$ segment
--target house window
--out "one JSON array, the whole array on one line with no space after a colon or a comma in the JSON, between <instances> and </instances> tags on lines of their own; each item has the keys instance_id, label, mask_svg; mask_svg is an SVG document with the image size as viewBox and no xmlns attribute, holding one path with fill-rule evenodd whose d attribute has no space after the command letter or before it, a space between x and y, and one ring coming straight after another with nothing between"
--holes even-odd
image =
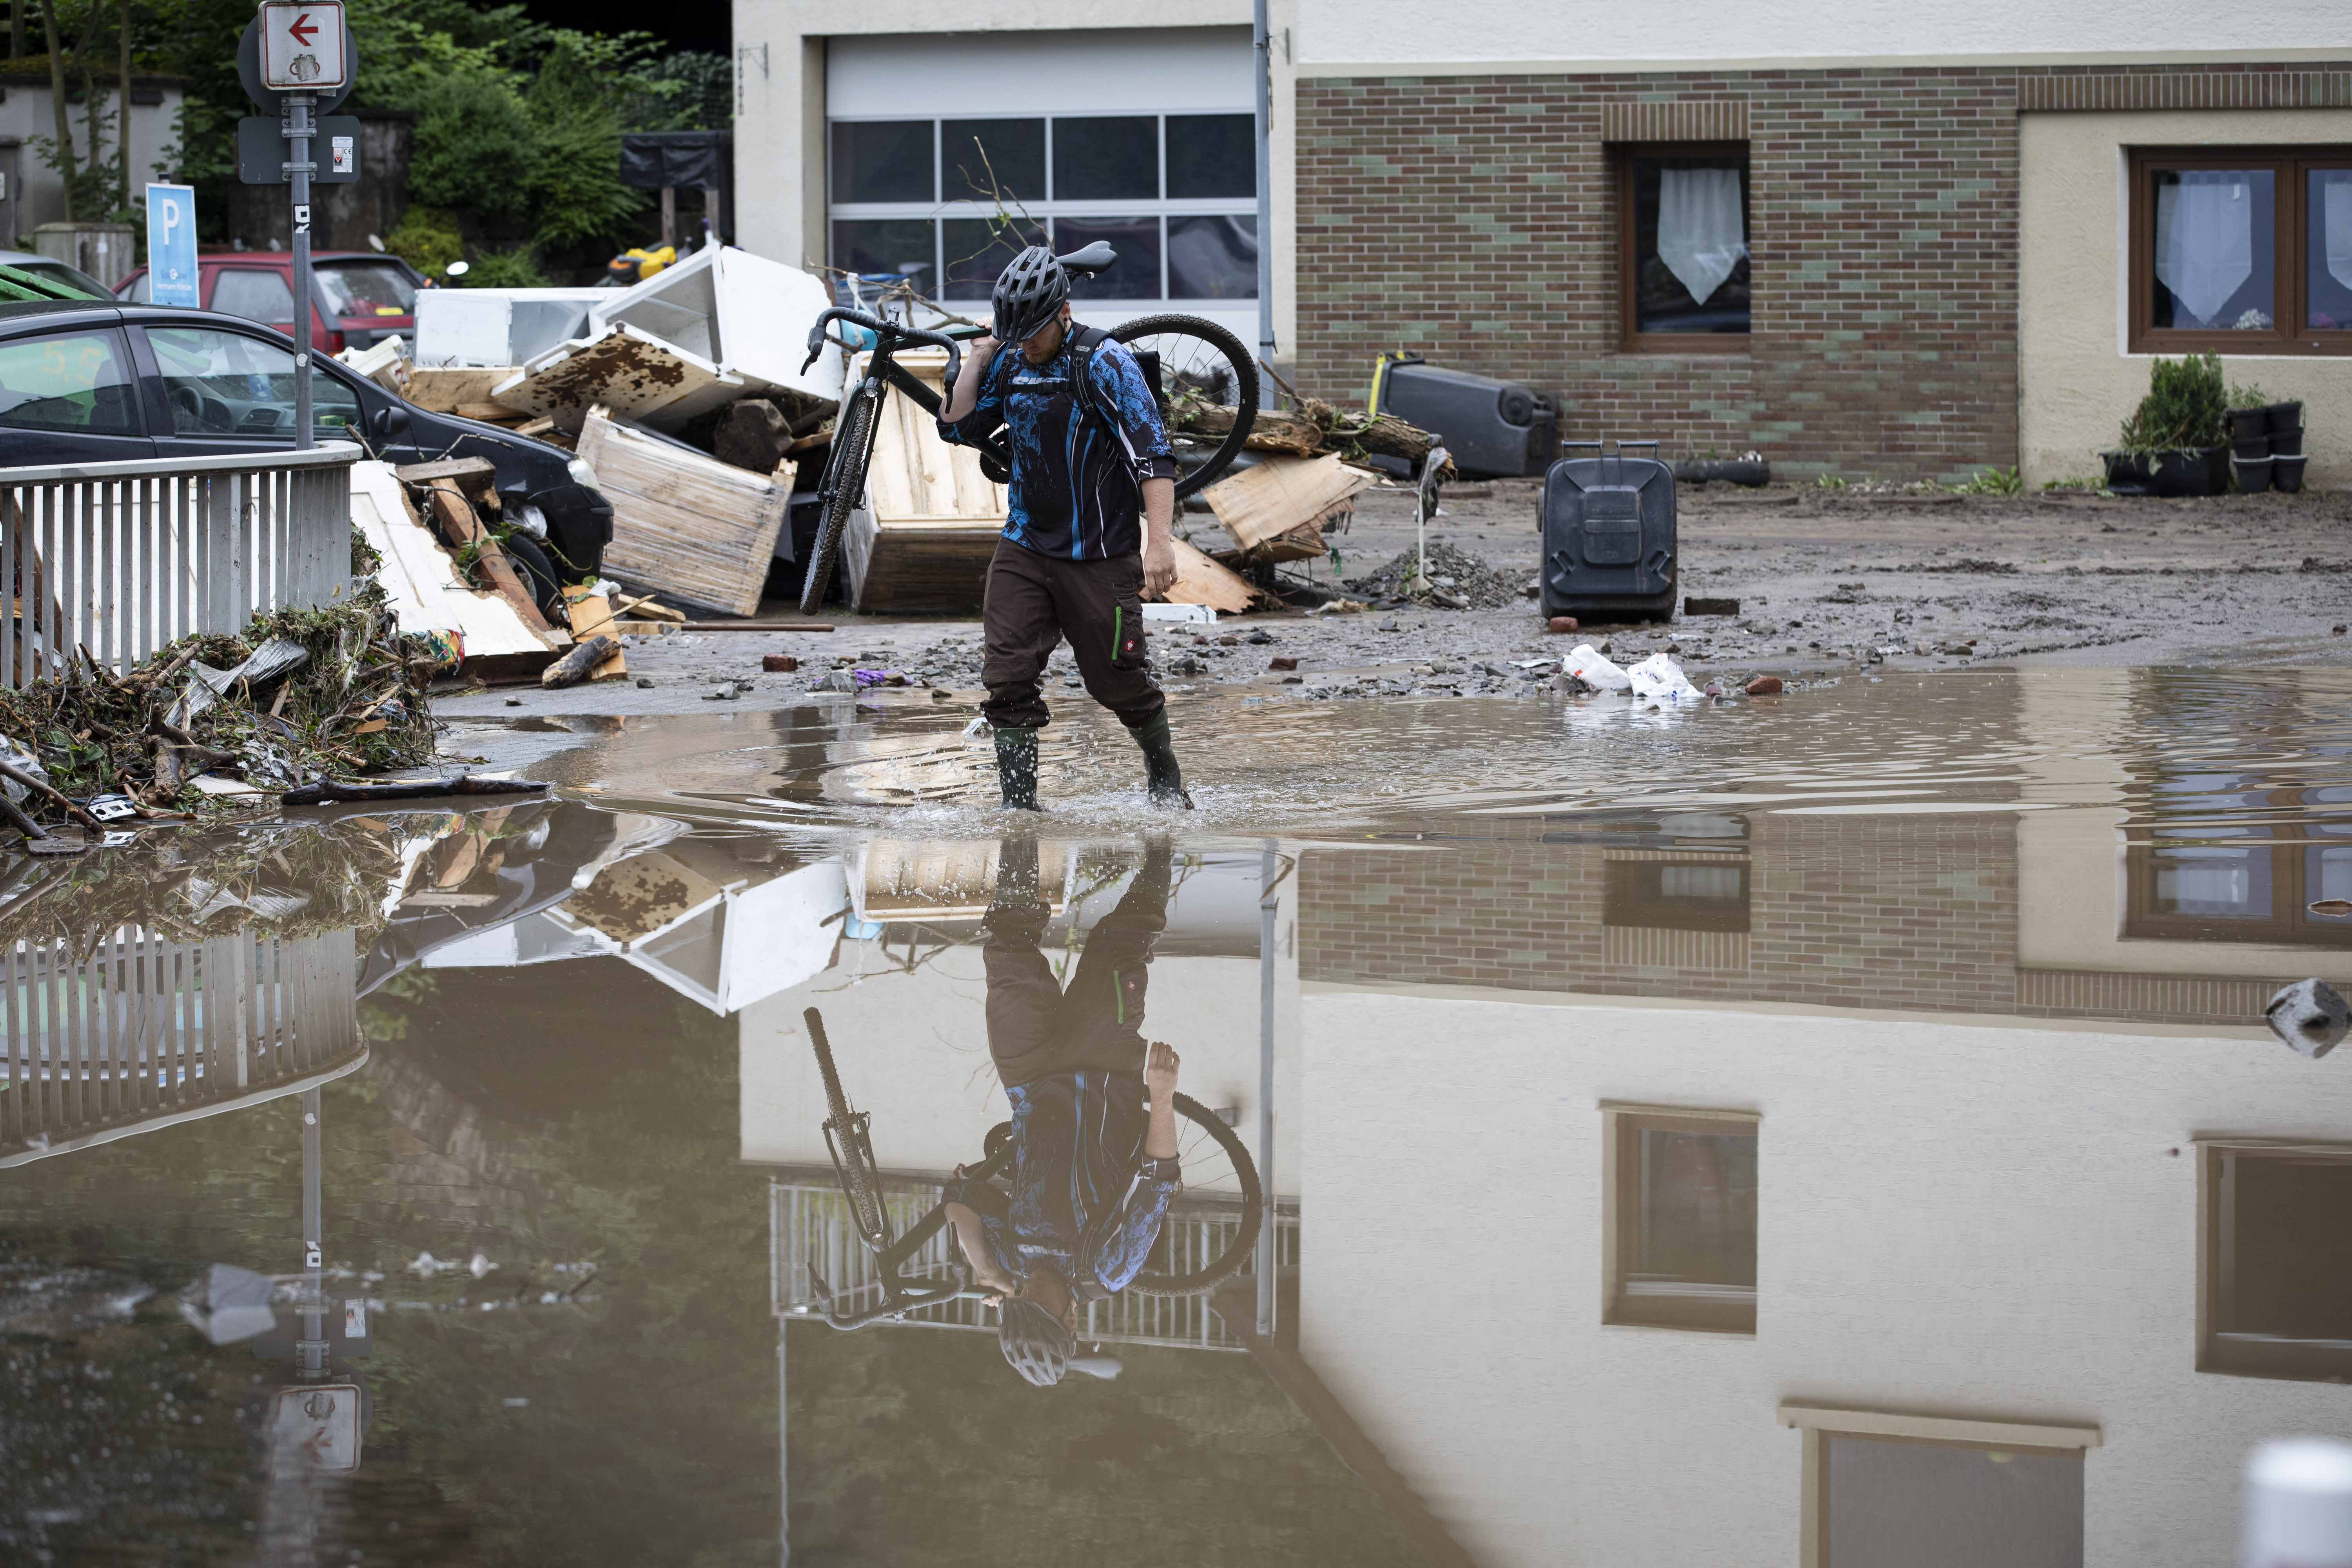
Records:
<instances>
[{"instance_id":1,"label":"house window","mask_svg":"<svg viewBox=\"0 0 2352 1568\"><path fill-rule=\"evenodd\" d=\"M2101 1442L2097 1428L1929 1417L1783 1405L1779 1416L1804 1434L1801 1563L1807 1568L1969 1568L1994 1563L2008 1568L2079 1568L2084 1562L2084 1452Z\"/></svg>"},{"instance_id":2,"label":"house window","mask_svg":"<svg viewBox=\"0 0 2352 1568\"><path fill-rule=\"evenodd\" d=\"M2331 1383L2352 1380L2352 1146L2213 1142L2200 1143L2200 1275L2198 1371Z\"/></svg>"},{"instance_id":3,"label":"house window","mask_svg":"<svg viewBox=\"0 0 2352 1568\"><path fill-rule=\"evenodd\" d=\"M1626 148L1621 157L1619 191L1622 342L1627 350L1648 352L1742 352L1750 331L1749 184L1748 149L1744 143L1664 143Z\"/></svg>"},{"instance_id":4,"label":"house window","mask_svg":"<svg viewBox=\"0 0 2352 1568\"><path fill-rule=\"evenodd\" d=\"M2217 352L2232 354L2352 354L2352 148L2138 149L2130 158L2130 350L2137 353Z\"/></svg>"},{"instance_id":5,"label":"house window","mask_svg":"<svg viewBox=\"0 0 2352 1568\"><path fill-rule=\"evenodd\" d=\"M1757 1268L1758 1117L1753 1113L1604 1104L1607 1187L1604 1246L1608 1294L1602 1321L1608 1323L1743 1333L1755 1331Z\"/></svg>"},{"instance_id":6,"label":"house window","mask_svg":"<svg viewBox=\"0 0 2352 1568\"><path fill-rule=\"evenodd\" d=\"M838 120L830 122L830 263L847 271L914 274L919 290L959 304L986 300L1003 268L1027 244L1047 244L1062 253L1107 239L1118 254L1113 269L1074 285L1074 297L1145 310L1166 301L1192 305L1255 300L1258 268L1254 119L1251 115L1129 113L1019 119Z\"/></svg>"}]
</instances>

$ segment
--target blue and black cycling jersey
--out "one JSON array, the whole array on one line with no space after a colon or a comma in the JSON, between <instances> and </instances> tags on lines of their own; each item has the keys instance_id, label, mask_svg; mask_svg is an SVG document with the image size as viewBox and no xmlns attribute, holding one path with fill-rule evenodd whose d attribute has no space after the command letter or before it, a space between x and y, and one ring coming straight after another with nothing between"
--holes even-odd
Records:
<instances>
[{"instance_id":1,"label":"blue and black cycling jersey","mask_svg":"<svg viewBox=\"0 0 2352 1568\"><path fill-rule=\"evenodd\" d=\"M1137 555L1142 547L1140 485L1146 479L1175 477L1176 466L1157 404L1133 355L1123 344L1105 338L1089 353L1090 371L1100 420L1084 419L1071 388L1072 354L1066 344L1045 365L1032 365L1013 344L1002 346L989 367L980 401L961 421L939 423L941 437L952 444L977 445L1001 425L1008 427L1012 459L1009 513L1003 537L1038 553L1077 561Z\"/></svg>"}]
</instances>

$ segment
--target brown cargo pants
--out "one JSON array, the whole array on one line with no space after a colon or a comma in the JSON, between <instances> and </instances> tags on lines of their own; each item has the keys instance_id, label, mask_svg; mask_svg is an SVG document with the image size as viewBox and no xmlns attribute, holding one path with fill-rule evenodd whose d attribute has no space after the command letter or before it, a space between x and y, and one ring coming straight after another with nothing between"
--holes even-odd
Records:
<instances>
[{"instance_id":1,"label":"brown cargo pants","mask_svg":"<svg viewBox=\"0 0 2352 1568\"><path fill-rule=\"evenodd\" d=\"M1139 596L1143 574L1139 556L1084 561L1049 557L1000 538L989 569L984 595L982 679L990 693L982 712L995 728L1043 728L1051 719L1039 682L1052 651L1066 637L1088 693L1132 730L1148 724L1164 710L1165 698L1148 668L1147 644Z\"/></svg>"}]
</instances>

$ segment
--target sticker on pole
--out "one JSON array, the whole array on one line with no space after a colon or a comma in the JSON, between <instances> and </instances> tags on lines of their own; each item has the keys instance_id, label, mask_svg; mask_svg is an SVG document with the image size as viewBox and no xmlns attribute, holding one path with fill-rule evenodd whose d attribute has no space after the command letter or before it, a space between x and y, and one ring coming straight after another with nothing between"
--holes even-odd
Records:
<instances>
[{"instance_id":1,"label":"sticker on pole","mask_svg":"<svg viewBox=\"0 0 2352 1568\"><path fill-rule=\"evenodd\" d=\"M325 4L292 4L280 0L269 0L258 9L262 34L262 77L265 87L280 91L322 91L342 88L349 78L349 62L345 56L343 7L340 0L330 0Z\"/></svg>"},{"instance_id":2,"label":"sticker on pole","mask_svg":"<svg viewBox=\"0 0 2352 1568\"><path fill-rule=\"evenodd\" d=\"M194 194L193 186L150 184L146 188L147 203L150 298L155 305L194 308L198 305Z\"/></svg>"}]
</instances>

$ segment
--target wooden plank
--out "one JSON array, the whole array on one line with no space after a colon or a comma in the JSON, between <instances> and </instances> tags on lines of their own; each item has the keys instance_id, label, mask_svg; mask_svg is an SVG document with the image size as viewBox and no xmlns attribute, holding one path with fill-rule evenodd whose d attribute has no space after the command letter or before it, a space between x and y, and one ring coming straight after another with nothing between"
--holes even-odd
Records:
<instances>
[{"instance_id":1,"label":"wooden plank","mask_svg":"<svg viewBox=\"0 0 2352 1568\"><path fill-rule=\"evenodd\" d=\"M1172 539L1171 542L1177 558L1178 576L1176 583L1160 597L1166 603L1208 605L1223 614L1246 613L1256 597L1256 591L1241 576L1205 555L1182 539Z\"/></svg>"},{"instance_id":2,"label":"wooden plank","mask_svg":"<svg viewBox=\"0 0 2352 1568\"><path fill-rule=\"evenodd\" d=\"M384 560L377 574L398 627L405 633L454 632L463 643L467 672L502 679L532 679L558 654L551 641L528 626L507 598L464 584L453 556L436 543L386 464L366 460L353 465L351 491L351 520Z\"/></svg>"},{"instance_id":3,"label":"wooden plank","mask_svg":"<svg viewBox=\"0 0 2352 1568\"><path fill-rule=\"evenodd\" d=\"M917 518L992 521L1001 528L1009 510L1007 489L988 479L976 449L945 443L939 436L935 417L895 391L885 401L868 480L868 493L877 523ZM946 358L941 351L919 350L896 355L898 364L942 396ZM852 381L864 376L864 355L852 364Z\"/></svg>"},{"instance_id":4,"label":"wooden plank","mask_svg":"<svg viewBox=\"0 0 2352 1568\"><path fill-rule=\"evenodd\" d=\"M587 641L599 635L618 636L608 598L584 586L564 588L563 593L571 630L575 643ZM625 654L617 649L590 670L591 682L622 679L627 675Z\"/></svg>"},{"instance_id":5,"label":"wooden plank","mask_svg":"<svg viewBox=\"0 0 2352 1568\"><path fill-rule=\"evenodd\" d=\"M778 533L785 524L795 466L784 464L767 478L686 451L615 424L602 405L590 410L582 427L579 454L594 468L602 491L614 506L614 538L603 555L603 568L609 575L683 601L740 616L755 613Z\"/></svg>"},{"instance_id":6,"label":"wooden plank","mask_svg":"<svg viewBox=\"0 0 2352 1568\"><path fill-rule=\"evenodd\" d=\"M1336 455L1315 458L1270 458L1202 489L1202 497L1243 550L1252 550L1323 517L1374 481L1372 475L1344 465Z\"/></svg>"},{"instance_id":7,"label":"wooden plank","mask_svg":"<svg viewBox=\"0 0 2352 1568\"><path fill-rule=\"evenodd\" d=\"M394 471L397 478L405 483L428 484L440 479L457 481L460 489L470 492L478 486L487 487L495 484L496 464L480 456L443 459L397 467Z\"/></svg>"},{"instance_id":8,"label":"wooden plank","mask_svg":"<svg viewBox=\"0 0 2352 1568\"><path fill-rule=\"evenodd\" d=\"M411 368L406 399L417 406L438 412L451 412L461 405L496 401L491 389L517 374L519 366L472 367L416 367Z\"/></svg>"},{"instance_id":9,"label":"wooden plank","mask_svg":"<svg viewBox=\"0 0 2352 1568\"><path fill-rule=\"evenodd\" d=\"M476 557L494 589L511 603L527 626L542 634L552 630L509 556L486 530L463 495L446 480L429 487L427 494L434 516L447 536L461 547L469 542L478 543Z\"/></svg>"}]
</instances>

